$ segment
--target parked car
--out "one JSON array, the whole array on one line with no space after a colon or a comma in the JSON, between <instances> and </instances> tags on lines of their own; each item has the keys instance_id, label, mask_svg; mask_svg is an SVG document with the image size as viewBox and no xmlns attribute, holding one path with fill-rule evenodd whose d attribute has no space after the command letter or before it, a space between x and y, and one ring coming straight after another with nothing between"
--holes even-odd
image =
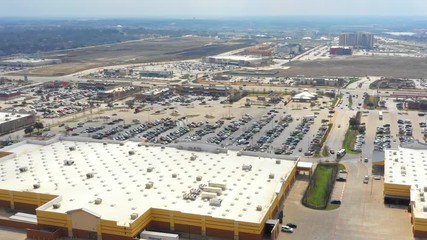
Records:
<instances>
[{"instance_id":1,"label":"parked car","mask_svg":"<svg viewBox=\"0 0 427 240\"><path fill-rule=\"evenodd\" d=\"M285 225L291 228L296 229L297 227L297 225L293 223L288 223Z\"/></svg>"},{"instance_id":2,"label":"parked car","mask_svg":"<svg viewBox=\"0 0 427 240\"><path fill-rule=\"evenodd\" d=\"M282 232L293 233L294 229L288 226L284 225L283 224L281 230Z\"/></svg>"},{"instance_id":3,"label":"parked car","mask_svg":"<svg viewBox=\"0 0 427 240\"><path fill-rule=\"evenodd\" d=\"M331 200L330 204L339 205L341 205L341 200Z\"/></svg>"}]
</instances>

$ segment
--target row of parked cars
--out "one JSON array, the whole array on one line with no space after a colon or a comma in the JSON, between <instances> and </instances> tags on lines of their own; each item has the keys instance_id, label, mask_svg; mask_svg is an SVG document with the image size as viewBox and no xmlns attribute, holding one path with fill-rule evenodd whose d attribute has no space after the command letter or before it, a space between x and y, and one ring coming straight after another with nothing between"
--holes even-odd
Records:
<instances>
[{"instance_id":1,"label":"row of parked cars","mask_svg":"<svg viewBox=\"0 0 427 240\"><path fill-rule=\"evenodd\" d=\"M328 125L322 125L318 130L315 136L311 141L309 145L308 149L304 154L305 156L309 156L313 155L316 151L320 150L321 146L321 144L320 146L322 140L325 136L326 132L328 128Z\"/></svg>"},{"instance_id":2,"label":"row of parked cars","mask_svg":"<svg viewBox=\"0 0 427 240\"><path fill-rule=\"evenodd\" d=\"M224 121L222 120L218 120L213 124L206 123L201 130L199 126L199 130L195 130L195 132L188 135L185 139L185 141L197 141L201 140L203 136L210 134L215 132L215 129L217 129L221 127L224 123Z\"/></svg>"},{"instance_id":3,"label":"row of parked cars","mask_svg":"<svg viewBox=\"0 0 427 240\"><path fill-rule=\"evenodd\" d=\"M293 151L301 140L305 137L304 136L310 129L312 122L307 120L308 119L302 119L300 123L297 126L295 130L290 133L290 135L282 145L280 148L276 149L274 153L277 154L284 154L289 155L293 153ZM297 151L302 152L302 148L301 148Z\"/></svg>"},{"instance_id":4,"label":"row of parked cars","mask_svg":"<svg viewBox=\"0 0 427 240\"><path fill-rule=\"evenodd\" d=\"M233 134L235 132L242 126L249 122L252 118L248 115L247 115L236 121L233 121L231 122L216 134L216 136L211 137L207 139L208 144L209 143L213 143L218 144L222 143L225 139L230 138L231 138L231 134Z\"/></svg>"},{"instance_id":5,"label":"row of parked cars","mask_svg":"<svg viewBox=\"0 0 427 240\"><path fill-rule=\"evenodd\" d=\"M392 146L391 145L390 124L385 124L381 127L378 127L377 129L375 138L374 143L374 150L377 151L384 151L385 148L389 148Z\"/></svg>"},{"instance_id":6,"label":"row of parked cars","mask_svg":"<svg viewBox=\"0 0 427 240\"><path fill-rule=\"evenodd\" d=\"M399 133L401 135L412 136L413 134L413 129L412 124L410 120L404 120L400 119L396 122L398 123Z\"/></svg>"},{"instance_id":7,"label":"row of parked cars","mask_svg":"<svg viewBox=\"0 0 427 240\"><path fill-rule=\"evenodd\" d=\"M164 136L161 136L158 141L159 143L166 144L170 143L176 140L191 131L189 127L179 127L178 129L172 132L171 132Z\"/></svg>"},{"instance_id":8,"label":"row of parked cars","mask_svg":"<svg viewBox=\"0 0 427 240\"><path fill-rule=\"evenodd\" d=\"M253 122L251 126L247 129L244 132L234 139L234 143L238 145L250 145L249 140L252 139L255 134L261 131L262 128L266 125L271 122L275 115L276 114L272 114L268 115L267 113L267 115L263 115L259 121L257 121Z\"/></svg>"},{"instance_id":9,"label":"row of parked cars","mask_svg":"<svg viewBox=\"0 0 427 240\"><path fill-rule=\"evenodd\" d=\"M359 134L356 136L356 140L355 143L353 147L353 150L357 151L361 151L362 150L362 146L365 142L365 138L364 134Z\"/></svg>"}]
</instances>

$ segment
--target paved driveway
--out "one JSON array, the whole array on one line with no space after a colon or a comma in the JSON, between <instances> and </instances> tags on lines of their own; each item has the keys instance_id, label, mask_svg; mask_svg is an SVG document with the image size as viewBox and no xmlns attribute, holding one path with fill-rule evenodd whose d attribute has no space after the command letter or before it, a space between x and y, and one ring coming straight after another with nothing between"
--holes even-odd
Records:
<instances>
[{"instance_id":1,"label":"paved driveway","mask_svg":"<svg viewBox=\"0 0 427 240\"><path fill-rule=\"evenodd\" d=\"M293 234L285 233L281 233L278 239L299 239L303 240L310 239L352 239L356 240L363 239L413 239L411 230L410 215L405 208L384 205L382 196L383 188L383 180L372 180L367 184L363 184L363 177L367 174L370 169L369 163L360 162L356 159L352 159L345 162L348 170L348 177L344 188L341 207L335 210L328 211L312 210L301 205L300 201L308 183L308 179L299 177L284 204L284 223L291 222L296 223L298 227Z\"/></svg>"}]
</instances>

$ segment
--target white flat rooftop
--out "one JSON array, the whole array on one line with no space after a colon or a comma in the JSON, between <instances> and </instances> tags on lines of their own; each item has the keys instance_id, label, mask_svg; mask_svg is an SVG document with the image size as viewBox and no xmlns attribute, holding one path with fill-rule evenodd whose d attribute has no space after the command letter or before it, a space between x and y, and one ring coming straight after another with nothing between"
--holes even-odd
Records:
<instances>
[{"instance_id":1,"label":"white flat rooftop","mask_svg":"<svg viewBox=\"0 0 427 240\"><path fill-rule=\"evenodd\" d=\"M427 187L427 145L416 143L407 145L406 147L400 147L397 149L385 149L385 155L384 184L391 184L406 185L411 186L410 200L415 202L414 211L414 215L418 218L427 218L427 213L423 208L427 206L427 202L421 200L420 192L427 197L427 190L423 187Z\"/></svg>"},{"instance_id":2,"label":"white flat rooftop","mask_svg":"<svg viewBox=\"0 0 427 240\"><path fill-rule=\"evenodd\" d=\"M0 161L0 189L36 192L62 196L61 206L57 209L50 207L46 211L65 213L70 210L84 208L101 216L102 219L117 221L118 225L125 226L132 222L130 215L137 212L140 216L150 208L156 208L247 222L259 223L265 215L275 195L275 191L296 165L297 161L277 161L281 163L277 165L275 159L246 156L239 156L238 152L219 153L195 152L171 148L151 147L141 146L134 142L126 142L122 147L118 144L108 144L89 142L59 141L45 146L29 144L18 146L15 157L7 157ZM182 196L192 189L198 189L199 185L209 183L225 184L226 188L217 198L222 200L221 207L210 206L208 200L202 200L200 195L194 200L184 200ZM243 164L251 165L251 171L242 170ZM27 167L28 171L20 173L19 167ZM150 190L145 187L150 181L154 184ZM69 167L63 161L75 161ZM38 189L32 189L35 183L41 184ZM94 204L97 198L103 199L100 204ZM93 178L87 178L87 173L93 173ZM257 206L261 206L262 210L257 212ZM270 179L270 174L274 174L274 178ZM69 148L75 146L75 151ZM7 151L13 152L13 148ZM195 179L201 177L200 181Z\"/></svg>"},{"instance_id":3,"label":"white flat rooftop","mask_svg":"<svg viewBox=\"0 0 427 240\"><path fill-rule=\"evenodd\" d=\"M4 123L21 118L27 117L31 115L30 114L26 114L20 113L17 112L13 114L9 112L0 112L0 124Z\"/></svg>"}]
</instances>

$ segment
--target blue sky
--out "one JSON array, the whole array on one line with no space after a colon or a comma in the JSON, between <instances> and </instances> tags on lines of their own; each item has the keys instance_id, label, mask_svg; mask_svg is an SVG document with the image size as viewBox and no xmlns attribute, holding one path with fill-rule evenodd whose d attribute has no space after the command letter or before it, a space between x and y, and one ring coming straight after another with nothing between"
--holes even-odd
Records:
<instances>
[{"instance_id":1,"label":"blue sky","mask_svg":"<svg viewBox=\"0 0 427 240\"><path fill-rule=\"evenodd\" d=\"M139 17L197 17L202 18L232 16L280 16L303 15L326 15L333 16L344 15L399 16L427 16L427 0L0 0L0 17L16 16L21 17Z\"/></svg>"}]
</instances>

